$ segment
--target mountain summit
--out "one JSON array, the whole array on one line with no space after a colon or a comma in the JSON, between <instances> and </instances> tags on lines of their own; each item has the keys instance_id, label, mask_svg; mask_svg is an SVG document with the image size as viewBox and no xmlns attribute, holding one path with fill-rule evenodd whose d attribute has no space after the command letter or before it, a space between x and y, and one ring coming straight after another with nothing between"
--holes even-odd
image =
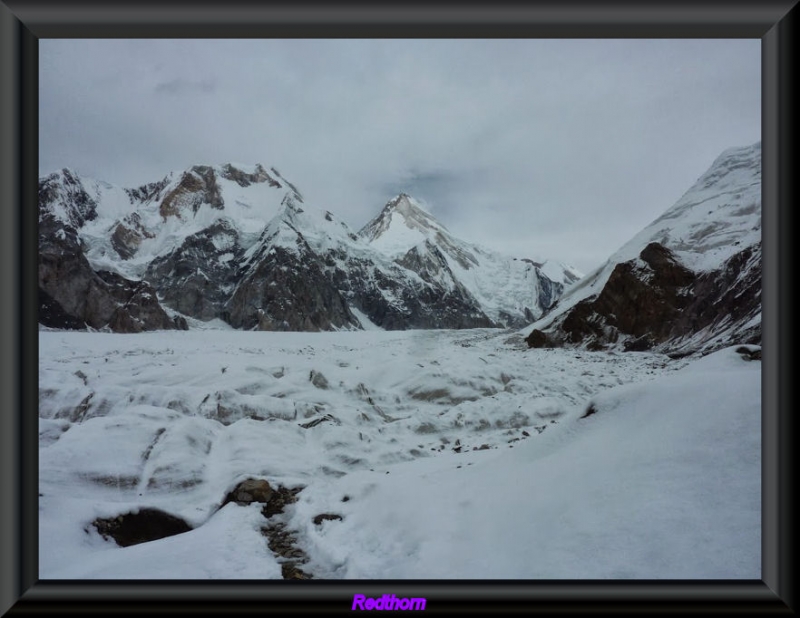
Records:
<instances>
[{"instance_id":1,"label":"mountain summit","mask_svg":"<svg viewBox=\"0 0 800 618\"><path fill-rule=\"evenodd\" d=\"M555 268L555 280L542 273L537 263L503 256L453 237L418 201L406 194L398 195L358 235L329 211L305 204L301 192L272 166L231 164L195 166L134 189L118 187L65 170L43 177L39 182L40 324L51 327L106 329L125 332L168 328L211 327L269 330L298 330L517 327L539 317L564 288L559 278L573 275Z\"/></svg>"},{"instance_id":2,"label":"mountain summit","mask_svg":"<svg viewBox=\"0 0 800 618\"><path fill-rule=\"evenodd\" d=\"M543 313L561 293L565 287L579 278L580 274L570 267L554 262L538 261L504 255L485 247L456 238L419 201L404 192L385 204L380 214L359 231L359 235L377 250L428 279L435 279L450 287L461 287L477 300L494 322L513 327L518 326Z\"/></svg>"}]
</instances>

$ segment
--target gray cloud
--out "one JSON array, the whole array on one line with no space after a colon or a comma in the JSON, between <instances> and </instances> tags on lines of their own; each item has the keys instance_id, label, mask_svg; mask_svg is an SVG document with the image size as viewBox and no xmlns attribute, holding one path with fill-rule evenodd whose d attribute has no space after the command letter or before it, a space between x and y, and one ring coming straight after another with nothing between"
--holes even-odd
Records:
<instances>
[{"instance_id":1,"label":"gray cloud","mask_svg":"<svg viewBox=\"0 0 800 618\"><path fill-rule=\"evenodd\" d=\"M760 40L295 40L80 40L46 39L40 42L40 173L69 165L86 175L130 187L198 163L243 162L275 166L302 191L308 202L334 211L356 230L375 215L396 190L419 195L453 234L527 256L552 257L589 271L677 200L723 149L760 140Z\"/></svg>"},{"instance_id":2,"label":"gray cloud","mask_svg":"<svg viewBox=\"0 0 800 618\"><path fill-rule=\"evenodd\" d=\"M194 81L180 78L176 78L169 81L161 82L155 85L154 90L156 94L177 95L210 94L216 91L216 83L210 80Z\"/></svg>"}]
</instances>

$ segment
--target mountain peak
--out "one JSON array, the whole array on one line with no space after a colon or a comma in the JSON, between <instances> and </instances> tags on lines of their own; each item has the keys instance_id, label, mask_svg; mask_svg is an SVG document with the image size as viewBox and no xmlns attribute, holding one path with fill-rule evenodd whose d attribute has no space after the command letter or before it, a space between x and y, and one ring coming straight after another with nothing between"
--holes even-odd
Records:
<instances>
[{"instance_id":1,"label":"mountain peak","mask_svg":"<svg viewBox=\"0 0 800 618\"><path fill-rule=\"evenodd\" d=\"M360 230L359 235L376 248L390 255L403 254L418 244L443 233L448 234L447 229L432 216L422 203L406 193L401 193L388 202L379 214Z\"/></svg>"}]
</instances>

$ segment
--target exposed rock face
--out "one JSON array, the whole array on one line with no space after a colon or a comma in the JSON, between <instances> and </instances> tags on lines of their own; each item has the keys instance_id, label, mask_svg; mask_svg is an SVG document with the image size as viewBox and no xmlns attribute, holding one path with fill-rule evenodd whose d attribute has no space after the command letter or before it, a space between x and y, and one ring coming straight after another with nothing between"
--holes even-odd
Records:
<instances>
[{"instance_id":1,"label":"exposed rock face","mask_svg":"<svg viewBox=\"0 0 800 618\"><path fill-rule=\"evenodd\" d=\"M75 229L46 214L40 220L39 259L38 271L39 287L44 294L40 294L40 311L47 314L49 305L51 314L58 314L62 324L82 323L96 329L107 327L116 332L138 332L156 329L174 329L175 325L160 305L153 289L145 282L134 282L114 273L93 271L83 253Z\"/></svg>"},{"instance_id":2,"label":"exposed rock face","mask_svg":"<svg viewBox=\"0 0 800 618\"><path fill-rule=\"evenodd\" d=\"M255 173L247 173L229 164L223 167L222 176L223 178L234 181L242 187L247 187L253 184L267 182L271 186L275 188L281 188L282 184L270 176L260 164L256 165L256 169Z\"/></svg>"},{"instance_id":3,"label":"exposed rock face","mask_svg":"<svg viewBox=\"0 0 800 618\"><path fill-rule=\"evenodd\" d=\"M238 233L234 226L225 219L221 219L209 227L185 239L181 246L165 255L154 259L147 268L145 277L158 291L165 305L185 315L205 321L222 316L227 302L237 280L237 265L242 256Z\"/></svg>"},{"instance_id":4,"label":"exposed rock face","mask_svg":"<svg viewBox=\"0 0 800 618\"><path fill-rule=\"evenodd\" d=\"M753 343L760 341L760 325L743 327L760 313L761 301L760 245L748 248L729 259L720 270L697 274L679 263L667 248L652 242L642 252L639 260L617 264L599 295L580 302L570 309L559 322L557 328L547 333L535 328L525 340L530 347L555 347L565 344L584 344L590 349L602 349L608 345L624 341L624 350L641 351L655 348L671 352L688 347L700 348L728 328L732 337L742 342Z\"/></svg>"},{"instance_id":5,"label":"exposed rock face","mask_svg":"<svg viewBox=\"0 0 800 618\"><path fill-rule=\"evenodd\" d=\"M165 219L171 216L180 216L184 210L191 210L194 214L203 203L208 204L215 208L221 209L224 205L224 201L220 193L213 168L206 166L194 166L191 170L184 173L179 184L166 195L160 205L159 210L161 216Z\"/></svg>"},{"instance_id":6,"label":"exposed rock face","mask_svg":"<svg viewBox=\"0 0 800 618\"><path fill-rule=\"evenodd\" d=\"M331 273L336 286L343 290L348 299L374 323L388 330L455 328L480 328L497 326L480 308L474 298L460 286L445 285L430 278L422 283L413 281L399 268L380 269L375 264L356 259L348 259L346 268L337 268Z\"/></svg>"},{"instance_id":7,"label":"exposed rock face","mask_svg":"<svg viewBox=\"0 0 800 618\"><path fill-rule=\"evenodd\" d=\"M338 328L358 328L359 324L339 290L331 282L324 271L319 259L308 246L300 246L300 255L280 247L275 247L244 276L227 305L225 317L233 327L247 329L287 331L320 331Z\"/></svg>"},{"instance_id":8,"label":"exposed rock face","mask_svg":"<svg viewBox=\"0 0 800 618\"><path fill-rule=\"evenodd\" d=\"M75 229L82 227L86 222L96 219L97 215L97 203L87 192L77 175L65 168L59 173L54 173L39 181L38 201L40 212L52 212L58 208L66 213L67 223Z\"/></svg>"},{"instance_id":9,"label":"exposed rock face","mask_svg":"<svg viewBox=\"0 0 800 618\"><path fill-rule=\"evenodd\" d=\"M39 287L38 294L38 315L39 323L45 326L53 328L73 330L85 330L86 326L85 322L66 313L62 306L45 291Z\"/></svg>"},{"instance_id":10,"label":"exposed rock face","mask_svg":"<svg viewBox=\"0 0 800 618\"><path fill-rule=\"evenodd\" d=\"M134 256L142 241L146 238L151 238L154 236L143 227L140 216L136 213L132 213L117 224L111 236L111 244L115 251L124 259L129 259Z\"/></svg>"}]
</instances>

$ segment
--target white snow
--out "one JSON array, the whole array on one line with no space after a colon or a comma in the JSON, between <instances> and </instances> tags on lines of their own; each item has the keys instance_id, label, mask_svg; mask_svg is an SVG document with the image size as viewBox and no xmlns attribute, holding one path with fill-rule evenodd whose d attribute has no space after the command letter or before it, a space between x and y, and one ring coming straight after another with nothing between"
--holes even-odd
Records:
<instances>
[{"instance_id":1,"label":"white snow","mask_svg":"<svg viewBox=\"0 0 800 618\"><path fill-rule=\"evenodd\" d=\"M133 335L40 331L39 565L41 578L229 578L280 579L279 562L259 530L266 521L257 506L218 505L235 484L250 476L303 490L283 515L310 561L300 567L318 578L566 578L760 578L760 361L745 361L730 348L693 362L652 354L527 349L520 336L494 330L385 332L377 330L333 333L158 332ZM99 537L91 521L151 506L187 519L194 531L125 548ZM313 524L313 516L333 512L344 519ZM312 371L322 374L328 385L311 381ZM582 419L590 400L597 412Z\"/></svg>"}]
</instances>

